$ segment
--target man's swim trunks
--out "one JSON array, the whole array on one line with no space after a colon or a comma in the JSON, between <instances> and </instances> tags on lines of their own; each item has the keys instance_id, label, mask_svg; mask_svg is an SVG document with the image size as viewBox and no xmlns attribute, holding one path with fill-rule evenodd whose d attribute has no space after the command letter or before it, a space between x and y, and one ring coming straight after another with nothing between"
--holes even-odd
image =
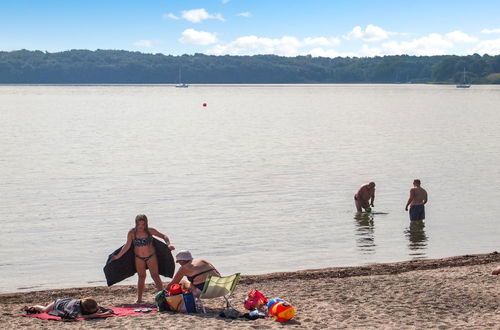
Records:
<instances>
[{"instance_id":1,"label":"man's swim trunks","mask_svg":"<svg viewBox=\"0 0 500 330\"><path fill-rule=\"evenodd\" d=\"M425 208L423 204L419 205L412 205L409 210L410 221L411 220L421 220L425 219Z\"/></svg>"}]
</instances>

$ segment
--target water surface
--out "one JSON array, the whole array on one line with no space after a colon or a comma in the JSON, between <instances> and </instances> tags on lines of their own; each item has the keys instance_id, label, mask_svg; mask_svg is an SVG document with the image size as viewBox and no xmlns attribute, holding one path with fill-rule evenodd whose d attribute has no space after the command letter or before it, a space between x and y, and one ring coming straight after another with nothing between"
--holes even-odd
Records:
<instances>
[{"instance_id":1,"label":"water surface","mask_svg":"<svg viewBox=\"0 0 500 330\"><path fill-rule=\"evenodd\" d=\"M171 86L0 86L0 229L0 292L93 285L104 285L102 268L108 254L125 242L127 231L138 213L148 214L151 226L168 235L177 249L190 249L195 256L209 259L225 274L240 272L248 274L407 260L489 252L498 249L500 182L499 168L500 120L500 86L475 86L463 91L452 86L398 85L317 85L195 86L180 90ZM429 195L425 223L410 225L404 207L413 178L420 178ZM370 181L377 183L375 210L389 214L355 216L352 196L359 186Z\"/></svg>"}]
</instances>

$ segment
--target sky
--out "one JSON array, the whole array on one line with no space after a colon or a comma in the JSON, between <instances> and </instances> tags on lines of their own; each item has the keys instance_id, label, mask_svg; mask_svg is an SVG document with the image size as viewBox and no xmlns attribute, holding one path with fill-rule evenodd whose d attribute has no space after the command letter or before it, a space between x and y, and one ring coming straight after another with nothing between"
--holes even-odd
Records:
<instances>
[{"instance_id":1,"label":"sky","mask_svg":"<svg viewBox=\"0 0 500 330\"><path fill-rule=\"evenodd\" d=\"M200 53L215 55L240 55L273 54L283 56L306 55L328 57L348 56L365 57L406 54L411 55L437 55L500 54L500 0L412 0L371 0L155 0L0 0L0 51L9 51L22 49L56 52L74 49L112 49L176 55Z\"/></svg>"}]
</instances>

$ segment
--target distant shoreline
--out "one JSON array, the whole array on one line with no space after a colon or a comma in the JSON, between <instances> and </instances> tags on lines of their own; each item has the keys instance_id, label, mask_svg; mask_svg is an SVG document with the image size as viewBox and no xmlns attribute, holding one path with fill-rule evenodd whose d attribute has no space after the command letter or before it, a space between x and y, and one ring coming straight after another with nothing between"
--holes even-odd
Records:
<instances>
[{"instance_id":1,"label":"distant shoreline","mask_svg":"<svg viewBox=\"0 0 500 330\"><path fill-rule=\"evenodd\" d=\"M95 50L76 49L54 53L39 51L24 50L0 51L0 83L166 83L170 84L185 83L189 84L212 83L396 83L400 84L413 83L448 83L453 84L462 82L466 72L467 84L491 83L500 84L500 75L497 71L496 61L500 55L466 55L462 56L448 55L417 56L413 55L390 55L370 57L314 57L307 55L291 57L272 55L212 55L198 54L177 56L134 52L119 50ZM179 73L182 67L182 82Z\"/></svg>"},{"instance_id":2,"label":"distant shoreline","mask_svg":"<svg viewBox=\"0 0 500 330\"><path fill-rule=\"evenodd\" d=\"M426 82L412 83L368 82L347 82L343 83L339 82L333 83L190 83L189 86L212 87L219 86L223 87L232 86L288 86L286 85L295 86L315 86L338 85L383 85L398 86L402 85L411 86L421 85L432 86L456 86L456 83ZM116 86L116 87L127 86L158 86L175 87L176 83L0 83L0 86L63 86L61 87L70 86L107 86L111 87ZM500 84L488 83L475 83L471 86L499 86Z\"/></svg>"}]
</instances>

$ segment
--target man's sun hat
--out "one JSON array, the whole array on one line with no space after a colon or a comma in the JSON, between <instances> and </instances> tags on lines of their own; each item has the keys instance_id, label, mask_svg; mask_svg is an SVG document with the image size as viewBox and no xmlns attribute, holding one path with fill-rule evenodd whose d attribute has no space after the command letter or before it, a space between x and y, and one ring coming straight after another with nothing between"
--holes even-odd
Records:
<instances>
[{"instance_id":1,"label":"man's sun hat","mask_svg":"<svg viewBox=\"0 0 500 330\"><path fill-rule=\"evenodd\" d=\"M183 260L185 261L189 261L193 260L193 258L191 254L188 250L182 250L178 252L176 256L176 262Z\"/></svg>"}]
</instances>

